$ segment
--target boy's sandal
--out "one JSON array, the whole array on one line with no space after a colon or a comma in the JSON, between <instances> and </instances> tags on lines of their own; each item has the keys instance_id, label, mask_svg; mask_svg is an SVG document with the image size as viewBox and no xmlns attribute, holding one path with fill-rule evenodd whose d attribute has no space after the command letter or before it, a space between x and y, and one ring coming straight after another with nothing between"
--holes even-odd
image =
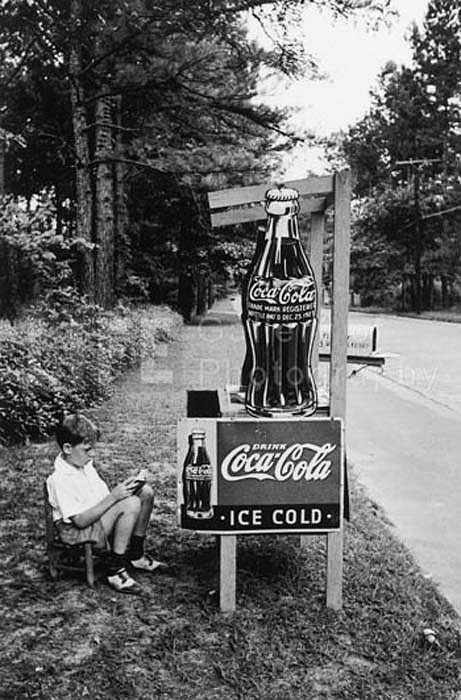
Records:
<instances>
[{"instance_id":1,"label":"boy's sandal","mask_svg":"<svg viewBox=\"0 0 461 700\"><path fill-rule=\"evenodd\" d=\"M145 553L141 558L130 562L132 567L135 569L148 572L152 572L156 571L160 569L166 569L168 568L167 564L156 560L151 556Z\"/></svg>"},{"instance_id":2,"label":"boy's sandal","mask_svg":"<svg viewBox=\"0 0 461 700\"><path fill-rule=\"evenodd\" d=\"M117 591L120 592L132 594L137 594L141 591L141 587L128 573L126 569L122 569L115 574L107 577L107 581L109 585Z\"/></svg>"}]
</instances>

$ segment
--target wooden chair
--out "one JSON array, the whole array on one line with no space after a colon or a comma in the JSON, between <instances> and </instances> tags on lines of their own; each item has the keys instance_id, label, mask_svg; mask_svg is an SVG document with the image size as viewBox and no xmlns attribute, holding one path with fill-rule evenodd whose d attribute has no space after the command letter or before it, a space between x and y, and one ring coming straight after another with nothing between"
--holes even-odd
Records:
<instances>
[{"instance_id":1,"label":"wooden chair","mask_svg":"<svg viewBox=\"0 0 461 700\"><path fill-rule=\"evenodd\" d=\"M49 502L48 491L46 482L45 481L43 489L46 533L46 547L48 558L48 567L50 575L53 580L57 580L61 571L72 571L85 572L88 585L93 588L95 581L95 561L98 556L94 551L92 543L88 542L76 545L70 545L63 543L60 539L52 518L52 508Z\"/></svg>"}]
</instances>

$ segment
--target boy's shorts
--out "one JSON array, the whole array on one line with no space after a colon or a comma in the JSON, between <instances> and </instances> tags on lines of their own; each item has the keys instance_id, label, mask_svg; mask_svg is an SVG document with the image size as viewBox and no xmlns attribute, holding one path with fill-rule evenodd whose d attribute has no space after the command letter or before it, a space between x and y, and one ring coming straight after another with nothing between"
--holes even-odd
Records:
<instances>
[{"instance_id":1,"label":"boy's shorts","mask_svg":"<svg viewBox=\"0 0 461 700\"><path fill-rule=\"evenodd\" d=\"M105 550L109 550L110 548L102 523L100 520L85 528L79 528L71 523L67 523L62 520L57 520L55 524L59 537L64 544L75 545L90 542L98 549Z\"/></svg>"}]
</instances>

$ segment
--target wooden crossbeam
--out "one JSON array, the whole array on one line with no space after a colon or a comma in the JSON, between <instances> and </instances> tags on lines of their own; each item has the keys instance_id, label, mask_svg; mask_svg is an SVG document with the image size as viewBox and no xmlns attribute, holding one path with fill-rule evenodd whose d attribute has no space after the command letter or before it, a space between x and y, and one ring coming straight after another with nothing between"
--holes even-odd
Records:
<instances>
[{"instance_id":1,"label":"wooden crossbeam","mask_svg":"<svg viewBox=\"0 0 461 700\"><path fill-rule=\"evenodd\" d=\"M266 220L267 214L264 206L259 204L251 207L239 208L232 208L215 213L211 213L211 223L213 228L247 222L251 221ZM306 199L300 201L300 213L306 213L324 212L326 205L326 197L313 197Z\"/></svg>"},{"instance_id":2,"label":"wooden crossbeam","mask_svg":"<svg viewBox=\"0 0 461 700\"><path fill-rule=\"evenodd\" d=\"M386 359L386 355L377 354L373 355L357 355L347 354L347 363L354 364L372 366L382 367L385 363ZM331 354L327 353L319 352L319 360L323 362L331 362Z\"/></svg>"},{"instance_id":3,"label":"wooden crossbeam","mask_svg":"<svg viewBox=\"0 0 461 700\"><path fill-rule=\"evenodd\" d=\"M209 208L212 212L215 210L255 203L263 203L265 199L265 194L272 185L267 183L260 185L256 185L240 188L236 188L216 191L208 193ZM331 195L334 191L334 183L333 176L327 175L328 176L311 177L298 180L288 181L276 184L296 189L301 198L306 197L324 196Z\"/></svg>"}]
</instances>

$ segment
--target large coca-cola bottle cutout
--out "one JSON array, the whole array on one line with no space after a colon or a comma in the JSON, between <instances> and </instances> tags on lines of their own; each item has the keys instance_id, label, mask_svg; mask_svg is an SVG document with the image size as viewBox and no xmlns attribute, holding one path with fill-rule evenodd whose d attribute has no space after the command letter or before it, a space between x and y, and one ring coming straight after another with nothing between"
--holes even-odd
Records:
<instances>
[{"instance_id":1,"label":"large coca-cola bottle cutout","mask_svg":"<svg viewBox=\"0 0 461 700\"><path fill-rule=\"evenodd\" d=\"M246 285L242 319L245 327L245 336L250 349L251 365L245 403L247 412L258 417L285 417L309 415L315 412L317 405L317 394L311 367L311 356L317 321L317 289L311 266L304 252L299 236L298 219L299 203L297 190L288 188L270 189L266 194L266 211L268 216L264 242Z\"/></svg>"}]
</instances>

